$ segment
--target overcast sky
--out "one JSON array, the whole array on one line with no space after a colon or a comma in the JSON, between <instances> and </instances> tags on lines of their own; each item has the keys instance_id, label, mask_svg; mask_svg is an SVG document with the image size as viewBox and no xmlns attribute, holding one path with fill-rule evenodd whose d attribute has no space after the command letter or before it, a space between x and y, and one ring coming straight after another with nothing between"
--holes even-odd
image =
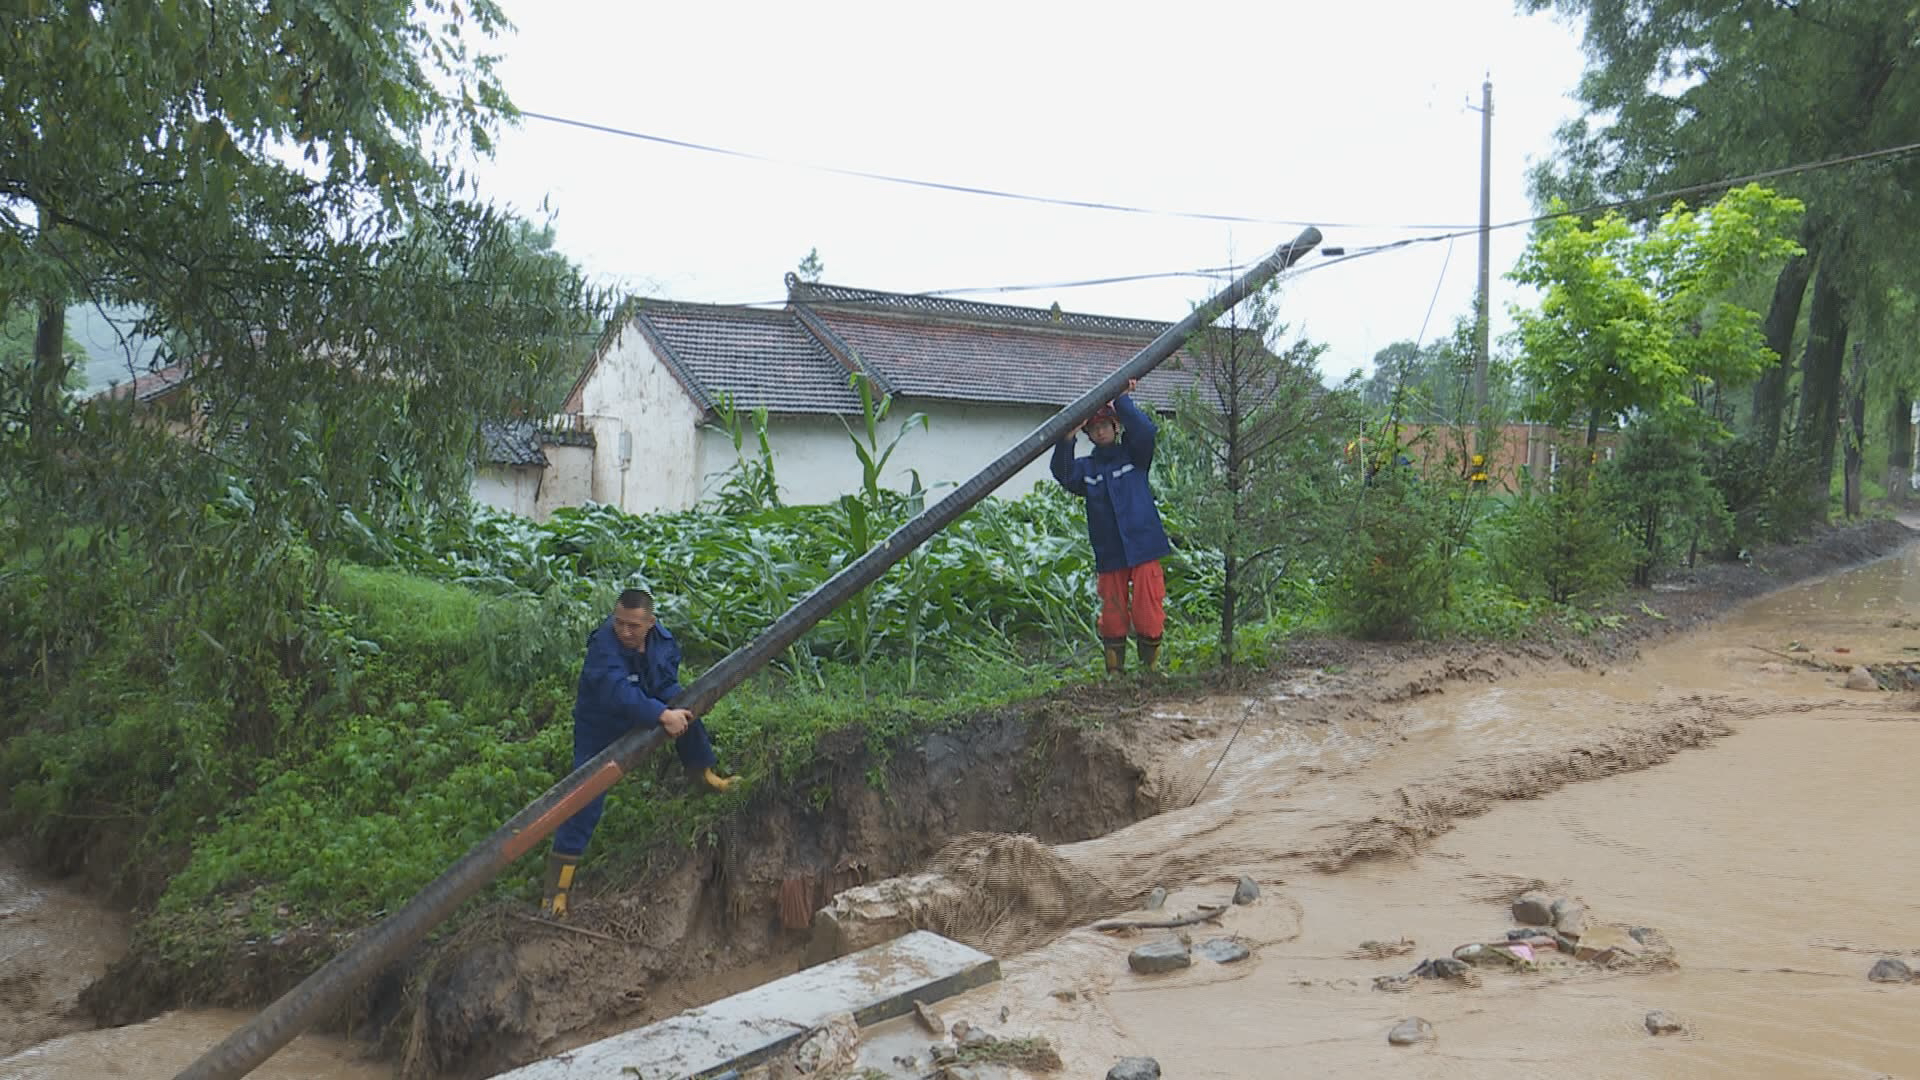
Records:
<instances>
[{"instance_id":1,"label":"overcast sky","mask_svg":"<svg viewBox=\"0 0 1920 1080\"><path fill-rule=\"evenodd\" d=\"M519 108L802 163L1070 199L1318 223L1330 244L1351 248L1478 222L1480 93L1483 77L1494 81L1493 221L1528 216L1525 170L1551 152L1554 127L1578 111L1570 96L1581 70L1577 27L1546 17L1521 17L1509 1L1161 4L1134 10L1108 3L665 4L583 0L505 0L517 31L500 42L503 81ZM556 213L557 245L602 283L672 299L727 303L781 300L784 274L817 246L828 282L904 292L1046 283L1247 263L1298 233L1294 225L1213 222L1052 206L904 187L799 167L717 156L525 118L479 171L489 195L532 213L545 198ZM1323 367L1342 374L1395 340L1439 336L1469 308L1475 284L1476 239L1467 237L1331 265L1288 285L1284 319L1332 348ZM1214 288L1193 278L984 295L970 298L1159 319L1178 318ZM1495 333L1506 327L1505 304L1528 299L1499 279L1522 249L1525 229L1493 234Z\"/></svg>"}]
</instances>

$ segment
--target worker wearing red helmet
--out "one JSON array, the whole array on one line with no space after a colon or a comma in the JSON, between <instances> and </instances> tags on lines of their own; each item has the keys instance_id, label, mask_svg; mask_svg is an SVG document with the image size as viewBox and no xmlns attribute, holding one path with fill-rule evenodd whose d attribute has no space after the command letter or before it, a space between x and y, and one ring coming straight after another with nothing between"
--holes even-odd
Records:
<instances>
[{"instance_id":1,"label":"worker wearing red helmet","mask_svg":"<svg viewBox=\"0 0 1920 1080\"><path fill-rule=\"evenodd\" d=\"M1142 668L1153 669L1164 630L1164 577L1160 560L1172 551L1148 479L1157 433L1155 422L1124 393L1088 419L1082 428L1094 445L1089 456L1075 456L1076 435L1069 435L1056 444L1051 459L1051 473L1064 488L1086 500L1087 528L1094 554L1101 607L1098 624L1108 674L1124 671L1126 638L1133 635Z\"/></svg>"}]
</instances>

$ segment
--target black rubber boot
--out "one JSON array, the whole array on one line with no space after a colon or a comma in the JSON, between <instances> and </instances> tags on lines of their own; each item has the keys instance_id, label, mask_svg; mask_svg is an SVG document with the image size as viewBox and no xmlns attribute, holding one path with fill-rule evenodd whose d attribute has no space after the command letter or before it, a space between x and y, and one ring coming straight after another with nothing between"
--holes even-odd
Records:
<instances>
[{"instance_id":1,"label":"black rubber boot","mask_svg":"<svg viewBox=\"0 0 1920 1080\"><path fill-rule=\"evenodd\" d=\"M557 918L565 918L568 907L568 897L580 856L550 852L547 858L544 894L541 904L541 911Z\"/></svg>"},{"instance_id":2,"label":"black rubber boot","mask_svg":"<svg viewBox=\"0 0 1920 1080\"><path fill-rule=\"evenodd\" d=\"M1155 668L1161 641L1160 637L1137 636L1136 643L1139 662L1143 672L1152 672Z\"/></svg>"}]
</instances>

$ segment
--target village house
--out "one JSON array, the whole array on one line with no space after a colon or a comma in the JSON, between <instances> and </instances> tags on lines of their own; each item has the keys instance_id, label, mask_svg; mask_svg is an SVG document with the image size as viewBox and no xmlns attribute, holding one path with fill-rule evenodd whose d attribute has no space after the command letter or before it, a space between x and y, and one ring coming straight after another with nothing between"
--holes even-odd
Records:
<instances>
[{"instance_id":1,"label":"village house","mask_svg":"<svg viewBox=\"0 0 1920 1080\"><path fill-rule=\"evenodd\" d=\"M889 439L906 417L922 412L928 424L902 439L881 480L904 491L915 474L935 499L965 480L1126 362L1171 324L804 282L789 274L787 306L774 310L641 299L629 302L611 322L565 402L564 414L545 424L491 425L473 491L480 502L541 519L557 507L597 502L635 513L685 510L711 495L740 456L716 422L725 401L742 413L764 408L774 470L783 502L801 504L827 502L861 487L861 466L850 446L846 425L861 426L861 402L849 379L857 373L894 401L881 440ZM1167 413L1192 377L1179 368L1191 358L1180 353L1140 383L1141 403ZM1001 488L999 495L1018 496L1049 480L1045 454Z\"/></svg>"}]
</instances>

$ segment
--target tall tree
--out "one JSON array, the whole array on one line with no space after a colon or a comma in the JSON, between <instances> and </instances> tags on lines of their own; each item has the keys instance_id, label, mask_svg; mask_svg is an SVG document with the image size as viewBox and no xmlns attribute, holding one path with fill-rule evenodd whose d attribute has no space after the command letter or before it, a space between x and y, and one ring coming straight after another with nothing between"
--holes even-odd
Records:
<instances>
[{"instance_id":1,"label":"tall tree","mask_svg":"<svg viewBox=\"0 0 1920 1080\"><path fill-rule=\"evenodd\" d=\"M1178 361L1193 377L1193 386L1180 395L1163 473L1171 479L1170 500L1184 509L1196 540L1223 553L1219 654L1222 666L1232 666L1237 656L1236 630L1249 609L1262 608L1279 581L1328 538L1338 478L1339 446L1359 418L1356 388L1327 389L1320 380L1317 363L1325 347L1299 338L1285 345L1287 327L1279 321L1274 289L1268 288L1234 310L1223 324L1202 329L1185 347L1192 361Z\"/></svg>"},{"instance_id":2,"label":"tall tree","mask_svg":"<svg viewBox=\"0 0 1920 1080\"><path fill-rule=\"evenodd\" d=\"M1797 164L1835 159L1907 143L1920 121L1920 10L1907 0L1520 0L1524 11L1554 10L1584 19L1588 69L1579 91L1592 113L1563 130L1561 163L1538 177L1539 193L1579 198L1628 197ZM1839 421L1837 363L1858 304L1875 304L1890 257L1911 250L1920 225L1907 207L1907 194L1920 179L1920 158L1909 156L1817 169L1773 181L1809 207L1800 241L1807 254L1781 267L1764 324L1776 365L1755 386L1753 427L1767 457L1782 427L1794 331L1816 270L1829 270L1827 303L1809 312L1809 333L1822 339L1811 355L1819 380L1802 388L1803 418L1814 426L1797 434L1801 453L1813 453L1830 466Z\"/></svg>"},{"instance_id":3,"label":"tall tree","mask_svg":"<svg viewBox=\"0 0 1920 1080\"><path fill-rule=\"evenodd\" d=\"M1751 184L1726 195L1704 213L1676 207L1645 233L1637 232L1623 217L1609 213L1588 226L1570 215L1543 221L1510 277L1543 290L1540 310L1517 312L1520 370L1536 391L1539 414L1553 422L1585 421L1590 446L1599 427L1632 412L1656 413L1691 408L1700 383L1743 385L1772 362L1761 334L1758 314L1728 299L1743 278L1799 251L1789 233L1801 205Z\"/></svg>"},{"instance_id":4,"label":"tall tree","mask_svg":"<svg viewBox=\"0 0 1920 1080\"><path fill-rule=\"evenodd\" d=\"M210 659L192 669L219 678L253 668L278 671L326 640L302 623L334 557L375 540L378 527L464 497L478 419L525 401L588 329L591 299L572 267L529 244L517 220L484 202L464 170L513 112L481 47L507 25L493 0L400 0L262 5L241 0L46 0L9 6L0 54L0 309L33 308L37 323L34 362L0 373L0 556L29 560L49 603L79 612L40 652L78 665L99 634L85 589L111 568L124 604L177 613L151 647L164 670L195 649ZM143 311L138 333L172 343L162 358L187 364L203 411L190 447L127 420L131 402L74 409L61 392L73 364L60 345L70 299Z\"/></svg>"}]
</instances>

